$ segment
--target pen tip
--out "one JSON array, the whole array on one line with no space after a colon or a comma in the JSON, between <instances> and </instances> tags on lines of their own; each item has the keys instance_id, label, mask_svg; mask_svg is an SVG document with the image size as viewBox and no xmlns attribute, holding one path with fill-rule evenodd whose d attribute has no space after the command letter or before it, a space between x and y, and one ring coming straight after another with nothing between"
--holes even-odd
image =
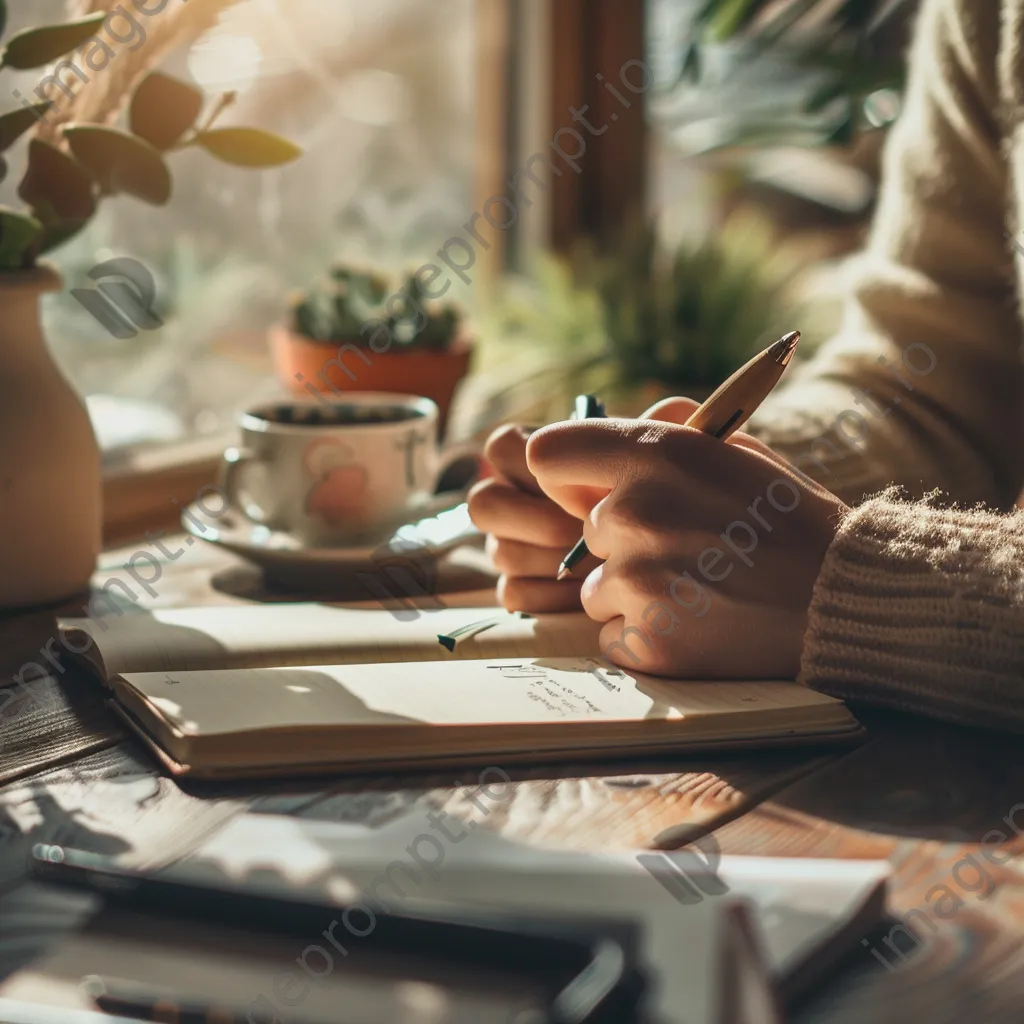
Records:
<instances>
[{"instance_id":1,"label":"pen tip","mask_svg":"<svg viewBox=\"0 0 1024 1024\"><path fill-rule=\"evenodd\" d=\"M791 359L802 336L799 331L792 331L783 336L770 347L772 357L780 366L787 366Z\"/></svg>"},{"instance_id":2,"label":"pen tip","mask_svg":"<svg viewBox=\"0 0 1024 1024\"><path fill-rule=\"evenodd\" d=\"M568 578L572 575L572 569L563 564L559 569L556 576L557 581L562 581Z\"/></svg>"}]
</instances>

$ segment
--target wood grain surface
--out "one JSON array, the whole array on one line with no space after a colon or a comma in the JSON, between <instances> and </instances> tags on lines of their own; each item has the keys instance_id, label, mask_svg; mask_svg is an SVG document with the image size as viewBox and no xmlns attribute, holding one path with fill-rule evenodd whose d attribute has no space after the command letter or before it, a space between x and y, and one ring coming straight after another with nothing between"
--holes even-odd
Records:
<instances>
[{"instance_id":1,"label":"wood grain surface","mask_svg":"<svg viewBox=\"0 0 1024 1024\"><path fill-rule=\"evenodd\" d=\"M713 833L724 852L762 855L888 859L894 867L889 909L898 920L869 941L842 972L796 1015L798 1022L901 1022L1000 1024L1024 1020L1021 998L1024 994L1024 842L1013 825L1024 831L1024 748L1018 738L956 728L901 716L862 714L875 738L867 745L801 779Z\"/></svg>"},{"instance_id":2,"label":"wood grain surface","mask_svg":"<svg viewBox=\"0 0 1024 1024\"><path fill-rule=\"evenodd\" d=\"M895 716L858 712L873 736L866 745L847 753L784 752L533 768L509 772L514 784L480 824L523 842L585 850L678 847L710 831L726 853L806 857L885 858L895 867L890 910L907 921L874 935L826 985L793 1011L798 1024L867 1022L999 1024L1024 1021L1024 843L1014 825L1024 830L1024 747L1018 739ZM474 771L216 787L182 786L162 775L135 741L124 737L103 705L98 686L70 668L44 681L0 693L0 978L28 960L52 937L74 926L89 909L88 901L39 889L26 880L25 858L33 842L57 841L120 857L138 867L159 867L184 855L229 819L245 810L378 825L420 808L466 817L481 792ZM215 550L199 545L176 562L133 612L156 606L288 599L263 585L254 570ZM0 620L0 658L13 674L52 634L55 610ZM131 552L119 552L103 567L98 582L115 574Z\"/></svg>"}]
</instances>

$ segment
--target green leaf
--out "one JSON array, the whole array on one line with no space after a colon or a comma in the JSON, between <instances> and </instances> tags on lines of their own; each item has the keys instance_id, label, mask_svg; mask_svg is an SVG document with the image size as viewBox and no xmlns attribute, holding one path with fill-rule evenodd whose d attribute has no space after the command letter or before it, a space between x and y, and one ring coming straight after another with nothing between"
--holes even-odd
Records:
<instances>
[{"instance_id":1,"label":"green leaf","mask_svg":"<svg viewBox=\"0 0 1024 1024\"><path fill-rule=\"evenodd\" d=\"M71 156L50 143L35 138L30 141L27 170L18 190L19 196L32 208L35 215L47 225L61 221L84 222L92 216L96 205L93 181L86 170Z\"/></svg>"},{"instance_id":2,"label":"green leaf","mask_svg":"<svg viewBox=\"0 0 1024 1024\"><path fill-rule=\"evenodd\" d=\"M5 32L8 18L8 14L6 0L0 0L0 37Z\"/></svg>"},{"instance_id":3,"label":"green leaf","mask_svg":"<svg viewBox=\"0 0 1024 1024\"><path fill-rule=\"evenodd\" d=\"M200 132L194 141L220 160L238 166L257 168L279 166L293 161L302 155L302 150L292 142L271 132L253 128L227 128Z\"/></svg>"},{"instance_id":4,"label":"green leaf","mask_svg":"<svg viewBox=\"0 0 1024 1024\"><path fill-rule=\"evenodd\" d=\"M718 6L710 20L708 27L711 38L718 42L722 42L734 36L751 18L756 11L758 6L755 0L724 0Z\"/></svg>"},{"instance_id":5,"label":"green leaf","mask_svg":"<svg viewBox=\"0 0 1024 1024\"><path fill-rule=\"evenodd\" d=\"M93 125L69 125L63 132L74 155L98 183L102 191L108 194L127 193L155 205L165 205L171 197L172 183L170 172L160 153L146 140L118 129Z\"/></svg>"},{"instance_id":6,"label":"green leaf","mask_svg":"<svg viewBox=\"0 0 1024 1024\"><path fill-rule=\"evenodd\" d=\"M107 18L107 12L101 11L81 19L60 24L29 29L17 34L11 38L0 56L0 66L23 70L41 67L64 56L94 35Z\"/></svg>"},{"instance_id":7,"label":"green leaf","mask_svg":"<svg viewBox=\"0 0 1024 1024\"><path fill-rule=\"evenodd\" d=\"M203 94L193 87L158 71L152 71L140 84L134 94L130 109L130 128L133 133L147 141L156 149L162 152L171 148L195 123L202 108Z\"/></svg>"},{"instance_id":8,"label":"green leaf","mask_svg":"<svg viewBox=\"0 0 1024 1024\"><path fill-rule=\"evenodd\" d=\"M0 270L8 270L24 267L31 262L30 252L43 235L43 225L35 218L18 212L6 207L0 206Z\"/></svg>"},{"instance_id":9,"label":"green leaf","mask_svg":"<svg viewBox=\"0 0 1024 1024\"><path fill-rule=\"evenodd\" d=\"M39 123L39 115L50 109L52 103L45 101L10 111L0 117L0 152L6 151L22 135L30 128Z\"/></svg>"}]
</instances>

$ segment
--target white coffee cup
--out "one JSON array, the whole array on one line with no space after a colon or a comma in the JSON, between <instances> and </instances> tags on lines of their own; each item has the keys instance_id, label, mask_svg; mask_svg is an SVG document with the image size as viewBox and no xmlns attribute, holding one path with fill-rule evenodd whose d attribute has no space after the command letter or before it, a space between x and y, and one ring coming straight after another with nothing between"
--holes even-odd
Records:
<instances>
[{"instance_id":1,"label":"white coffee cup","mask_svg":"<svg viewBox=\"0 0 1024 1024\"><path fill-rule=\"evenodd\" d=\"M369 391L332 402L283 400L254 407L241 416L242 446L225 451L221 485L231 505L252 522L289 533L313 547L374 542L398 525L429 515L458 501L457 495L436 495L436 487L446 467L466 450L441 453L438 448L438 407L427 398Z\"/></svg>"}]
</instances>

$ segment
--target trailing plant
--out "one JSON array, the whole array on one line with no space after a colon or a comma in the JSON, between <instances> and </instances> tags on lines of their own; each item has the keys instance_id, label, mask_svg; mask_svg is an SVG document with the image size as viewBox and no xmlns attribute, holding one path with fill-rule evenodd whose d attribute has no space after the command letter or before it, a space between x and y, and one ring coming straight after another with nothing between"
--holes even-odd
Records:
<instances>
[{"instance_id":1,"label":"trailing plant","mask_svg":"<svg viewBox=\"0 0 1024 1024\"><path fill-rule=\"evenodd\" d=\"M355 267L340 262L332 267L325 278L308 289L293 294L290 304L290 325L295 332L317 342L335 344L346 342L367 345L376 335L377 325L385 324L398 350L422 349L440 351L447 349L461 333L465 316L457 305L428 298L415 274L393 278L377 270Z\"/></svg>"},{"instance_id":2,"label":"trailing plant","mask_svg":"<svg viewBox=\"0 0 1024 1024\"><path fill-rule=\"evenodd\" d=\"M31 267L39 257L77 234L90 220L103 197L128 194L156 206L166 205L172 196L172 180L167 155L188 148L200 148L224 162L240 167L263 168L285 164L297 158L302 151L289 141L263 129L244 127L216 128L216 120L236 101L233 92L221 95L204 116L204 96L198 88L157 71L150 71L134 86L128 107L126 127L70 121L51 127L46 116L56 105L47 99L0 115L0 181L9 173L5 154L20 137L41 123L47 130L29 141L27 165L17 191L27 208L23 211L0 206L0 271ZM30 70L58 61L94 37L109 15L102 11L72 21L29 29L12 36L0 52L0 69ZM6 0L0 0L0 38L7 26Z\"/></svg>"}]
</instances>

